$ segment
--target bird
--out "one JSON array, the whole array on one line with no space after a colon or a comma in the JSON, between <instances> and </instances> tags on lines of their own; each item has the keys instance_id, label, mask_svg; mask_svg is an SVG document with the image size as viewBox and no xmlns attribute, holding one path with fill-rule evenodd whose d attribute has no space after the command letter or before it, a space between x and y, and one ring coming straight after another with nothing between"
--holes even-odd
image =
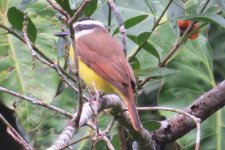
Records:
<instances>
[{"instance_id":1,"label":"bird","mask_svg":"<svg viewBox=\"0 0 225 150\"><path fill-rule=\"evenodd\" d=\"M115 38L111 36L106 27L99 21L89 18L83 18L74 23L73 27L75 31L75 35L76 45L78 56L79 72L80 78L92 89L96 89L104 93L113 93L118 95L127 106L133 128L137 131L140 131L142 127L136 107L134 96L136 85L136 80L132 69L123 51L121 46ZM74 62L74 52L73 48L70 48L69 52L72 62Z\"/></svg>"}]
</instances>

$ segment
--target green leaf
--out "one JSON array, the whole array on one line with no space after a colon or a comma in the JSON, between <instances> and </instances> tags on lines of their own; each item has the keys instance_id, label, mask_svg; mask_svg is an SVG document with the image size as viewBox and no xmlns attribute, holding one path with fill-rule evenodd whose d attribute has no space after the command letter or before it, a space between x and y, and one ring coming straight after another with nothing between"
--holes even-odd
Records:
<instances>
[{"instance_id":1,"label":"green leaf","mask_svg":"<svg viewBox=\"0 0 225 150\"><path fill-rule=\"evenodd\" d=\"M151 11L151 15L152 13L155 17L156 11L155 3L152 1L144 0L144 1L146 5L149 9Z\"/></svg>"},{"instance_id":2,"label":"green leaf","mask_svg":"<svg viewBox=\"0 0 225 150\"><path fill-rule=\"evenodd\" d=\"M111 140L112 145L113 143L114 148L119 150L121 148L120 145L120 138L117 132L116 132L112 139Z\"/></svg>"},{"instance_id":3,"label":"green leaf","mask_svg":"<svg viewBox=\"0 0 225 150\"><path fill-rule=\"evenodd\" d=\"M35 67L33 70L32 61L32 56L30 51L26 45L16 38L10 34L1 35L0 48L0 86L4 87L27 96L34 97L42 100L47 103L51 103L56 95L59 80L58 76L54 70L39 62L40 61L35 61ZM48 16L49 18L40 17L33 16L34 21L39 27L39 31L46 33L44 34L40 33L39 39L38 37L35 43L42 50L42 53L46 54L50 59L55 58L54 41L50 39L52 33L56 32L56 26L49 26L54 23L54 16ZM22 26L23 18L24 13L13 7L9 8L5 8L0 15L0 19L2 24L7 25L8 23L6 17L7 14L10 19L11 23L16 29L21 30ZM19 120L25 124L29 124L31 123L27 115L32 111L37 111L37 109L34 110L32 106L31 108L26 102L20 101L22 107L17 107L16 109ZM14 110L13 103L19 99L18 98L4 93L0 94L1 103ZM40 12L45 13L44 7L45 9L47 5L41 5L37 3L34 3L30 13L35 13L40 14ZM6 6L10 6L11 2L16 2L12 1ZM29 31L29 26L31 21L29 21L28 29ZM4 3L1 0L0 4Z\"/></svg>"},{"instance_id":4,"label":"green leaf","mask_svg":"<svg viewBox=\"0 0 225 150\"><path fill-rule=\"evenodd\" d=\"M225 27L225 20L222 16L218 15L215 13L203 13L205 14L193 15L181 18L180 19L192 20L197 21L202 21L210 23L215 23L223 27L224 29Z\"/></svg>"},{"instance_id":5,"label":"green leaf","mask_svg":"<svg viewBox=\"0 0 225 150\"><path fill-rule=\"evenodd\" d=\"M84 11L85 15L89 17L94 13L97 8L98 0L92 0L85 6Z\"/></svg>"},{"instance_id":6,"label":"green leaf","mask_svg":"<svg viewBox=\"0 0 225 150\"><path fill-rule=\"evenodd\" d=\"M99 140L95 145L95 147L96 149L107 150L108 148L106 144L103 140Z\"/></svg>"},{"instance_id":7,"label":"green leaf","mask_svg":"<svg viewBox=\"0 0 225 150\"><path fill-rule=\"evenodd\" d=\"M128 35L126 36L134 42L137 43L137 36L133 35Z\"/></svg>"},{"instance_id":8,"label":"green leaf","mask_svg":"<svg viewBox=\"0 0 225 150\"><path fill-rule=\"evenodd\" d=\"M157 77L169 75L177 73L178 71L174 69L164 68L148 68L144 69L134 70L135 74L139 76L144 76Z\"/></svg>"},{"instance_id":9,"label":"green leaf","mask_svg":"<svg viewBox=\"0 0 225 150\"><path fill-rule=\"evenodd\" d=\"M52 69L36 60L34 70L32 64L32 57L30 49L27 46L10 34L5 34L1 34L0 44L0 86L4 87L19 93L30 97L34 97L41 100L46 103L52 103L57 93L59 78L57 73ZM65 127L67 118L47 109L24 101L14 96L1 92L0 93L0 99L2 104L11 109L15 109L16 113L15 114L21 127L25 130L28 137L35 141L35 146L39 149L46 149L57 137L59 132ZM54 40L57 39L52 35L61 29L55 24L59 22L55 17L55 12L46 1L39 1L29 6L29 13L32 20L38 28L39 35L34 44L48 57L53 60L57 57L56 53ZM10 7L19 5L21 1L14 1L0 0L0 20L1 24L9 26L7 19L7 12ZM14 18L11 18L15 23L18 18L14 16ZM71 108L77 99L73 99L74 103L69 105ZM0 29L0 33L5 33L4 29ZM21 13L16 16L22 16ZM66 104L70 102L65 101ZM57 106L61 108L61 105Z\"/></svg>"},{"instance_id":10,"label":"green leaf","mask_svg":"<svg viewBox=\"0 0 225 150\"><path fill-rule=\"evenodd\" d=\"M124 22L124 25L126 29L128 29L138 24L144 20L149 16L147 15L140 15L138 16L137 16L130 18ZM113 35L117 34L119 32L119 28L116 28L113 33Z\"/></svg>"},{"instance_id":11,"label":"green leaf","mask_svg":"<svg viewBox=\"0 0 225 150\"><path fill-rule=\"evenodd\" d=\"M140 64L137 58L135 57L131 60L130 65L132 66L133 70L140 70Z\"/></svg>"},{"instance_id":12,"label":"green leaf","mask_svg":"<svg viewBox=\"0 0 225 150\"><path fill-rule=\"evenodd\" d=\"M1 74L3 70L3 72L7 70L13 69L13 59L12 58L7 56L8 57L5 57L1 59L0 60L0 72Z\"/></svg>"},{"instance_id":13,"label":"green leaf","mask_svg":"<svg viewBox=\"0 0 225 150\"><path fill-rule=\"evenodd\" d=\"M160 57L159 54L153 45L148 42L146 42L143 46L143 47L146 51L150 53L154 56L160 61Z\"/></svg>"},{"instance_id":14,"label":"green leaf","mask_svg":"<svg viewBox=\"0 0 225 150\"><path fill-rule=\"evenodd\" d=\"M20 30L18 31L22 31L24 18L24 13L15 7L11 7L10 9L9 7L7 14L8 20L14 28ZM28 25L27 30L29 39L33 42L35 42L37 34L36 28L34 24L33 23L29 17L28 20Z\"/></svg>"},{"instance_id":15,"label":"green leaf","mask_svg":"<svg viewBox=\"0 0 225 150\"><path fill-rule=\"evenodd\" d=\"M160 61L160 58L159 54L154 46L147 41L149 38L151 34L150 32L144 32L142 33L136 37L137 36L132 35L128 35L128 38L132 40L134 42L140 46L148 52L154 56Z\"/></svg>"},{"instance_id":16,"label":"green leaf","mask_svg":"<svg viewBox=\"0 0 225 150\"><path fill-rule=\"evenodd\" d=\"M63 89L63 91L55 97L54 101L53 102L54 105L57 106L58 106L63 109L69 112L72 112L74 108L74 107L77 103L77 95L74 91L74 90L68 87L69 88L64 88L62 83L61 85L60 83L59 88Z\"/></svg>"},{"instance_id":17,"label":"green leaf","mask_svg":"<svg viewBox=\"0 0 225 150\"><path fill-rule=\"evenodd\" d=\"M148 40L151 34L150 32L144 32L140 34L139 34L137 38L137 43L138 45L142 45L144 42Z\"/></svg>"},{"instance_id":18,"label":"green leaf","mask_svg":"<svg viewBox=\"0 0 225 150\"><path fill-rule=\"evenodd\" d=\"M200 34L197 39L193 41L189 40L180 47L179 50L175 56L171 58L171 60L167 67L177 70L178 72L172 75L164 77L162 83L161 81L162 86L159 94L158 101L157 100L158 105L163 106L182 109L189 105L207 91L211 89L215 86L215 81L213 73L213 65L215 65L213 61L213 56L211 47L208 43L207 39ZM225 109L221 109L216 113L209 118L203 123L201 125L201 149L222 149L225 145L223 141L224 137L224 127L225 121L223 116L225 113ZM176 36L172 31L168 23L166 23L157 28L155 32L151 35L150 40L156 44L157 50L159 47L160 56L165 58L169 51L173 46L175 42ZM178 140L182 148L189 150L194 149L195 140L196 136L196 130L194 130L183 137ZM170 113L160 111L161 114L167 117L175 116ZM223 51L218 52L217 56L224 57L224 49ZM214 40L223 39L222 33L224 33L218 32L222 35ZM159 36L158 32L159 33L164 35L163 36ZM141 63L141 57L138 57ZM221 63L222 66L224 63Z\"/></svg>"},{"instance_id":19,"label":"green leaf","mask_svg":"<svg viewBox=\"0 0 225 150\"><path fill-rule=\"evenodd\" d=\"M159 121L147 120L149 121L145 121L142 123L145 129L147 129L149 131L154 131L158 129L158 127L159 129L161 125Z\"/></svg>"}]
</instances>

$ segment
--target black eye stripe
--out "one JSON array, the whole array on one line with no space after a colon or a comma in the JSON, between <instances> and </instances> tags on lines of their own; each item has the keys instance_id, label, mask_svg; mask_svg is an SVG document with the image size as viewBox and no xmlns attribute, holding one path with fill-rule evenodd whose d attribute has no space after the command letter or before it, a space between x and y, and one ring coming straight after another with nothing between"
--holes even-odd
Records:
<instances>
[{"instance_id":1,"label":"black eye stripe","mask_svg":"<svg viewBox=\"0 0 225 150\"><path fill-rule=\"evenodd\" d=\"M74 28L76 32L77 31L88 30L89 29L98 28L101 26L94 24L80 24L78 25Z\"/></svg>"}]
</instances>

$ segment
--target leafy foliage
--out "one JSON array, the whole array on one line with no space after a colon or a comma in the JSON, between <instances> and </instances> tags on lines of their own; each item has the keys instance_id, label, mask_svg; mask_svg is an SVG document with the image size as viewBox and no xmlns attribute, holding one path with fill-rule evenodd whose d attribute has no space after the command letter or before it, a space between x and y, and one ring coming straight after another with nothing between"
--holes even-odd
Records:
<instances>
[{"instance_id":1,"label":"leafy foliage","mask_svg":"<svg viewBox=\"0 0 225 150\"><path fill-rule=\"evenodd\" d=\"M225 71L224 62L225 58L224 45L224 29L225 25L224 12L224 2L221 0L216 0L208 5L207 10L202 14L196 14L205 2L205 0L199 3L189 0L184 1L178 0L173 1L167 11L167 15L164 15L156 29L152 32L152 28L169 1L160 0L156 1L146 0L142 2L133 0L128 1L117 1L118 8L124 20L124 24L127 31L128 57L130 59L140 46L140 52L129 61L139 81L151 76L152 80L145 87L142 93L138 98L138 105L143 106L156 105L182 109L190 104L201 95L215 86L217 82L224 80L225 76ZM69 112L73 112L77 104L77 94L60 80L56 72L52 69L36 60L33 65L31 52L24 43L12 35L7 33L0 27L0 86L5 87L9 89L28 96L37 98L47 103L51 103ZM21 36L24 12L28 12L29 19L28 32L30 40L47 56L52 60L59 58L57 50L56 38L53 33L59 32L61 26L55 15L56 14L46 1L24 0L22 2L6 0L0 0L0 24L12 27ZM22 101L17 98L4 93L0 93L0 97L1 103L14 110L19 121L18 125L21 129L21 132L34 147L38 149L45 149L53 143L57 136L65 126L68 119L60 115L41 107ZM223 149L225 145L223 141L225 120L224 121L225 110L221 109L202 124L201 133L201 149L207 150L212 149ZM170 58L166 67L159 67L160 62L166 57L176 41L179 35L176 23L177 19L187 19L197 21L202 25L200 36L194 41L189 40L185 41L174 56ZM107 26L109 20L108 17L109 8L106 2L102 2L94 0L84 8L82 15L90 16L102 22ZM170 117L175 114L159 111L161 112L150 112L140 113L145 128L153 131L160 127L159 121L164 117ZM182 149L193 149L195 142L195 132L192 131L177 141ZM71 5L77 6L78 1L56 0L57 3L72 16L75 11ZM101 113L98 120L100 129L104 130L112 119L112 117L106 113ZM109 138L116 150L120 148L117 131L115 127L109 132ZM73 145L74 149L89 149L92 142L90 138L77 144ZM119 36L119 30L114 16L112 16L111 24L110 28L111 34L115 37ZM77 140L83 136L91 134L91 130L84 126L72 139ZM105 143L101 141L96 144L96 149L105 147ZM220 14L216 13L221 10Z\"/></svg>"},{"instance_id":2,"label":"leafy foliage","mask_svg":"<svg viewBox=\"0 0 225 150\"><path fill-rule=\"evenodd\" d=\"M18 31L22 31L24 18L24 13L17 9L18 8L12 7L10 8L9 9L7 13L8 20L13 27L14 28L20 30ZM29 39L33 42L35 42L37 34L36 28L35 27L32 21L28 18L28 23L27 32L29 33L28 35Z\"/></svg>"}]
</instances>

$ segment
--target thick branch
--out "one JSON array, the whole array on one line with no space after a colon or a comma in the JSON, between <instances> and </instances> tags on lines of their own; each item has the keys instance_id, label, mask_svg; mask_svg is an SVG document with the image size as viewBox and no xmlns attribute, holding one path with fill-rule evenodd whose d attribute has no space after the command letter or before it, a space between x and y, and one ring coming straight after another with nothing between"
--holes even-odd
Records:
<instances>
[{"instance_id":1,"label":"thick branch","mask_svg":"<svg viewBox=\"0 0 225 150\"><path fill-rule=\"evenodd\" d=\"M128 130L131 135L138 143L141 148L145 148L149 150L153 149L152 148L151 145L151 137L149 133L146 129L142 129L139 133L134 129L133 129L128 112L124 112L124 105L120 98L118 96L114 95L107 95L103 97L105 98L100 100L99 101L97 107L97 111L100 112L105 109L109 108L113 108L111 112L114 116L117 121ZM80 128L86 124L90 118L92 118L94 114L92 108L91 103L85 103L83 106L83 110L80 118L79 127L77 128L74 127L74 123L71 122L64 130L60 135L55 142L48 150L56 150L60 149L69 143L73 135L77 132L78 128ZM76 117L76 113L75 116L73 117Z\"/></svg>"},{"instance_id":2,"label":"thick branch","mask_svg":"<svg viewBox=\"0 0 225 150\"><path fill-rule=\"evenodd\" d=\"M221 82L223 83L218 84L215 88L204 94L198 99L185 109L186 112L191 114L196 117L201 119L203 121L205 120L218 110L225 106L225 81ZM186 117L183 115L177 115L171 119L164 121L168 124L167 125L162 127L154 132L152 136L153 136L153 140L155 140L158 144L163 145L167 143L171 142L181 137L190 131L194 128L195 128L195 124L190 118Z\"/></svg>"},{"instance_id":3,"label":"thick branch","mask_svg":"<svg viewBox=\"0 0 225 150\"><path fill-rule=\"evenodd\" d=\"M177 115L171 119L163 121L166 125L157 130L150 135L147 130L144 129L140 132L136 132L131 125L130 118L127 112L124 112L124 106L122 102L118 96L114 95L104 95L104 100L100 100L97 107L98 112L108 108L112 108L111 113L120 124L125 127L132 136L138 143L141 148L152 149L152 140L156 141L157 145L164 145L181 137L191 130L195 127L195 123L190 118L183 115ZM225 80L216 87L208 92L204 94L191 105L185 109L186 112L202 120L204 120L221 108L225 105ZM91 107L89 103L84 103L83 110L79 124L79 128L85 125L89 119L93 117L93 112ZM46 108L46 104L43 105L41 100L32 99L22 95L19 95L16 93L3 88L1 88L1 92L6 92L13 95L32 102L32 103L40 105ZM69 131L66 135L68 140L61 138L61 141L65 141L62 146L62 147L69 143L71 138L77 130L73 126L69 129L64 128Z\"/></svg>"}]
</instances>

